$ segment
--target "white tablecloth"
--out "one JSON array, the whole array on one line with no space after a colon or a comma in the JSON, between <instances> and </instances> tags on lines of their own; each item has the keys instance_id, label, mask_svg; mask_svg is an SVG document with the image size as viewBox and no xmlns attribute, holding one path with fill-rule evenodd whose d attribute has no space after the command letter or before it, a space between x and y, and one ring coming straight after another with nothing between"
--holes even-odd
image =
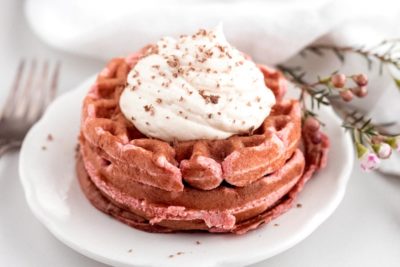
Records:
<instances>
[{"instance_id":1,"label":"white tablecloth","mask_svg":"<svg viewBox=\"0 0 400 267\"><path fill-rule=\"evenodd\" d=\"M385 177L374 173L370 174L361 173L356 166L352 175L345 198L335 213L318 229L308 238L290 250L254 266L329 266L394 266L400 266L400 179ZM18 176L18 153L10 153L0 160L0 266L27 267L51 267L55 266L66 267L74 266L85 267L97 267L104 266L73 251L54 238L34 217L26 204ZM0 81L0 106L11 84L18 61L21 57L30 57L54 59L60 59L63 64L60 82L60 93L71 89L86 77L100 69L103 63L55 51L41 43L29 30L22 14L22 4L20 0L2 0L0 11Z\"/></svg>"}]
</instances>

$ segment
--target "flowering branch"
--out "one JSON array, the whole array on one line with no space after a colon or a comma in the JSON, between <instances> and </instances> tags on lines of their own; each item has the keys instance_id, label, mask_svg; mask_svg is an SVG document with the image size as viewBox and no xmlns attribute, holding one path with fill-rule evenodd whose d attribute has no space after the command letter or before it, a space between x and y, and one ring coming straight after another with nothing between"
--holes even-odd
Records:
<instances>
[{"instance_id":1,"label":"flowering branch","mask_svg":"<svg viewBox=\"0 0 400 267\"><path fill-rule=\"evenodd\" d=\"M340 97L344 102L350 102L355 96L360 98L365 97L368 93L367 87L368 79L365 74L359 74L348 76L335 72L330 77L320 78L315 82L309 83L304 80L305 71L298 67L293 68L281 65L277 67L282 71L289 81L301 90L299 100L302 104L302 117L304 128L312 134L312 141L316 143L320 142L320 134L319 129L321 124L325 125L318 119L318 115L315 109L319 109L321 105L331 105L331 99ZM374 125L371 119L367 119L364 115L354 110L353 112L344 114L342 127L352 132L353 142L363 170L370 171L378 167L380 160L389 158L393 149L400 150L400 136L386 134L383 126ZM305 95L309 95L310 105L306 103ZM347 86L349 79L354 84Z\"/></svg>"},{"instance_id":2,"label":"flowering branch","mask_svg":"<svg viewBox=\"0 0 400 267\"><path fill-rule=\"evenodd\" d=\"M350 53L357 54L361 56L366 59L368 65L368 69L371 70L373 63L374 59L379 62L379 73L382 74L383 72L383 67L389 67L389 72L395 83L398 89L400 90L400 78L396 77L396 73L390 68L392 68L400 72L400 59L399 50L395 50L400 47L400 39L393 39L391 40L385 40L372 47L368 48L364 46L357 47L353 46L347 46L339 47L332 45L313 45L306 48L300 52L300 55L305 56L307 51L309 51L319 56L323 56L325 51L330 51L336 55L339 60L343 63L345 62L345 57L346 53Z\"/></svg>"},{"instance_id":3,"label":"flowering branch","mask_svg":"<svg viewBox=\"0 0 400 267\"><path fill-rule=\"evenodd\" d=\"M355 96L360 98L365 97L368 93L367 87L368 81L367 75L359 74L348 76L334 72L331 76L323 78L319 77L317 81L312 83L307 83L303 78L305 74L301 69L297 67L293 68L281 65L277 66L296 87L301 89L301 91L299 99L303 106L303 114L306 118L309 115L316 117L315 108L319 109L321 105L331 105L331 99L334 98L341 97L343 101L348 102L352 100ZM305 95L310 95L310 108L308 108L305 99ZM346 79L352 80L355 86L346 86Z\"/></svg>"}]
</instances>

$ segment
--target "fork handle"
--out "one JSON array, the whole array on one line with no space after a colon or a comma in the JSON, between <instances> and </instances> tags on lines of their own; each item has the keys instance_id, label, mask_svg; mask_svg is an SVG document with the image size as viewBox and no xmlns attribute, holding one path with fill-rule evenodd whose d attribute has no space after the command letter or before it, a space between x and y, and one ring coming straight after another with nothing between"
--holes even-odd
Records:
<instances>
[{"instance_id":1,"label":"fork handle","mask_svg":"<svg viewBox=\"0 0 400 267\"><path fill-rule=\"evenodd\" d=\"M21 142L17 141L11 141L9 142L5 141L0 144L0 158L6 153L10 150L14 148L19 147L21 144Z\"/></svg>"}]
</instances>

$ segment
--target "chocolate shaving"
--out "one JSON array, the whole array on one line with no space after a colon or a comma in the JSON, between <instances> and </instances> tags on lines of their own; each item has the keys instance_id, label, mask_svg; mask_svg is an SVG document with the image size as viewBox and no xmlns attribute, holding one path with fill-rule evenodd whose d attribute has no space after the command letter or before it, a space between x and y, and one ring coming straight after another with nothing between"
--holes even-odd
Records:
<instances>
[{"instance_id":1,"label":"chocolate shaving","mask_svg":"<svg viewBox=\"0 0 400 267\"><path fill-rule=\"evenodd\" d=\"M167 63L170 67L175 68L179 66L180 65L179 60L176 56L172 56L172 58L168 60L167 59Z\"/></svg>"},{"instance_id":2,"label":"chocolate shaving","mask_svg":"<svg viewBox=\"0 0 400 267\"><path fill-rule=\"evenodd\" d=\"M214 104L218 104L220 96L214 95L207 95L205 94L205 90L199 90L200 97L201 95L205 101L206 104L210 103Z\"/></svg>"},{"instance_id":3,"label":"chocolate shaving","mask_svg":"<svg viewBox=\"0 0 400 267\"><path fill-rule=\"evenodd\" d=\"M150 112L150 114L152 117L155 113L154 108L152 105L146 105L142 108L144 108L145 112Z\"/></svg>"},{"instance_id":4,"label":"chocolate shaving","mask_svg":"<svg viewBox=\"0 0 400 267\"><path fill-rule=\"evenodd\" d=\"M134 71L134 73L132 77L135 78L137 78L139 76L139 72L138 71Z\"/></svg>"}]
</instances>

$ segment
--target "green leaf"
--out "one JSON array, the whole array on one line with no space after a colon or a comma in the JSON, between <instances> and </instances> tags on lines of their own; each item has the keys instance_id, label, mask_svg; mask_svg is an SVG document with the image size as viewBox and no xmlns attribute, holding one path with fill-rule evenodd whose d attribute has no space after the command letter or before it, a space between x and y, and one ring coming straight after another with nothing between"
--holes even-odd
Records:
<instances>
[{"instance_id":1,"label":"green leaf","mask_svg":"<svg viewBox=\"0 0 400 267\"><path fill-rule=\"evenodd\" d=\"M320 48L316 47L309 47L309 50L313 53L319 56L323 56L324 54L321 50Z\"/></svg>"},{"instance_id":2,"label":"green leaf","mask_svg":"<svg viewBox=\"0 0 400 267\"><path fill-rule=\"evenodd\" d=\"M361 127L361 129L365 130L366 127L369 126L372 120L373 119L368 119L368 120L364 122L364 123Z\"/></svg>"},{"instance_id":3,"label":"green leaf","mask_svg":"<svg viewBox=\"0 0 400 267\"><path fill-rule=\"evenodd\" d=\"M372 69L372 65L373 61L372 60L369 56L365 56L366 62L367 60L368 70L371 71Z\"/></svg>"},{"instance_id":4,"label":"green leaf","mask_svg":"<svg viewBox=\"0 0 400 267\"><path fill-rule=\"evenodd\" d=\"M343 54L344 53L342 53L337 49L339 48L334 48L333 51L336 56L342 64L345 62L345 58Z\"/></svg>"},{"instance_id":5,"label":"green leaf","mask_svg":"<svg viewBox=\"0 0 400 267\"><path fill-rule=\"evenodd\" d=\"M400 79L394 78L393 78L396 85L399 90L400 90Z\"/></svg>"}]
</instances>

